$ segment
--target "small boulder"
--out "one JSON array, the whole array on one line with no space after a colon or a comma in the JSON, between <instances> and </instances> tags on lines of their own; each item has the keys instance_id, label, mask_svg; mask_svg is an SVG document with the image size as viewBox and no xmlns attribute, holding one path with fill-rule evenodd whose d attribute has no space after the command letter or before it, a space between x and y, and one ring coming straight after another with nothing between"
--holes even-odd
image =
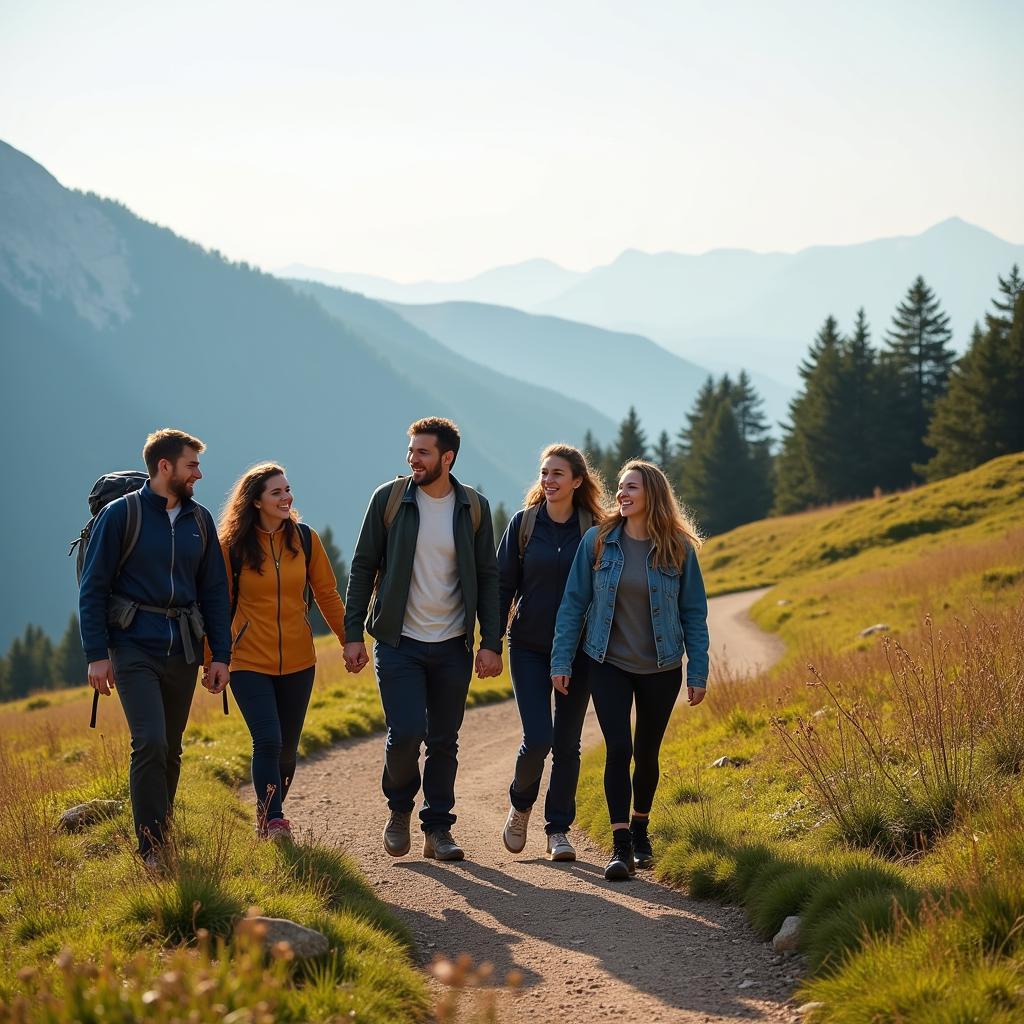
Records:
<instances>
[{"instance_id":1,"label":"small boulder","mask_svg":"<svg viewBox=\"0 0 1024 1024\"><path fill-rule=\"evenodd\" d=\"M739 767L741 763L727 756L722 756L711 764L710 768L716 768Z\"/></svg>"},{"instance_id":2,"label":"small boulder","mask_svg":"<svg viewBox=\"0 0 1024 1024\"><path fill-rule=\"evenodd\" d=\"M772 940L772 947L777 952L789 952L798 950L801 919L797 914L786 917L779 931Z\"/></svg>"},{"instance_id":3,"label":"small boulder","mask_svg":"<svg viewBox=\"0 0 1024 1024\"><path fill-rule=\"evenodd\" d=\"M326 955L329 950L329 940L324 934L287 919L258 916L244 918L246 928L259 937L266 949L272 949L279 943L286 943L291 949L296 959L310 959Z\"/></svg>"},{"instance_id":4,"label":"small boulder","mask_svg":"<svg viewBox=\"0 0 1024 1024\"><path fill-rule=\"evenodd\" d=\"M59 829L68 832L77 832L88 826L108 818L116 816L122 809L123 805L121 801L113 800L95 799L72 807L64 811L59 820Z\"/></svg>"},{"instance_id":5,"label":"small boulder","mask_svg":"<svg viewBox=\"0 0 1024 1024\"><path fill-rule=\"evenodd\" d=\"M887 624L881 623L876 623L860 631L859 636L862 637L868 637L880 633L890 631L891 627Z\"/></svg>"},{"instance_id":6,"label":"small boulder","mask_svg":"<svg viewBox=\"0 0 1024 1024\"><path fill-rule=\"evenodd\" d=\"M820 1001L814 1001L803 1004L797 1008L797 1013L802 1015L811 1013L824 1008L826 1004Z\"/></svg>"}]
</instances>

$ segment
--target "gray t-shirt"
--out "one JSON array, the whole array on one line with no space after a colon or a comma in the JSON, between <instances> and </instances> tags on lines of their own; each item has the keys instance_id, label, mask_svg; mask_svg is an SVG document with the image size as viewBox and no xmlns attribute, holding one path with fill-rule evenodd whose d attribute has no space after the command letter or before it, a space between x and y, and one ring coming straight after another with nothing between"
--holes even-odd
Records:
<instances>
[{"instance_id":1,"label":"gray t-shirt","mask_svg":"<svg viewBox=\"0 0 1024 1024\"><path fill-rule=\"evenodd\" d=\"M653 628L647 567L648 556L652 548L650 539L640 541L630 537L622 530L620 540L624 561L617 590L612 623L605 659L620 669L637 674L653 674L676 666L659 666Z\"/></svg>"},{"instance_id":2,"label":"gray t-shirt","mask_svg":"<svg viewBox=\"0 0 1024 1024\"><path fill-rule=\"evenodd\" d=\"M453 488L444 498L434 499L417 487L416 498L419 515L419 525L410 586L402 632L404 636L431 643L443 641L466 634L465 613L457 567L454 534L455 493Z\"/></svg>"}]
</instances>

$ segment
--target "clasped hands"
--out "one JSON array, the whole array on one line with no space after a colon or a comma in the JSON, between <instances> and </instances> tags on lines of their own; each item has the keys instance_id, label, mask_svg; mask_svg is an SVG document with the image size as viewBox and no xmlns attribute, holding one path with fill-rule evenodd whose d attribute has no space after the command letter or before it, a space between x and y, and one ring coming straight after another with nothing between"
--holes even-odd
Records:
<instances>
[{"instance_id":1,"label":"clasped hands","mask_svg":"<svg viewBox=\"0 0 1024 1024\"><path fill-rule=\"evenodd\" d=\"M482 679L500 676L503 670L502 659L498 653L483 648L478 651L475 661L475 668L478 678ZM365 642L347 642L344 646L344 660L347 671L357 675L369 662Z\"/></svg>"}]
</instances>

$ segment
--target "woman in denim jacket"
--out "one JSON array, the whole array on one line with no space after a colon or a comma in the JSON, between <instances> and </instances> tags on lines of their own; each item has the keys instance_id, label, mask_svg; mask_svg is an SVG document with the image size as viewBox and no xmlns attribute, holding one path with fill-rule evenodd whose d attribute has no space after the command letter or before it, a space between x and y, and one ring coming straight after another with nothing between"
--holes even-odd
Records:
<instances>
[{"instance_id":1,"label":"woman in denim jacket","mask_svg":"<svg viewBox=\"0 0 1024 1024\"><path fill-rule=\"evenodd\" d=\"M695 527L681 510L663 471L649 461L628 461L620 473L616 499L619 514L587 532L577 550L556 619L551 661L552 684L563 695L572 687L572 659L585 624L584 644L591 695L607 747L604 783L613 833L614 852L604 872L607 880L627 880L637 868L653 865L653 852L648 833L648 820L660 773L660 746L682 683L682 661L686 657L688 703L694 707L705 697L708 666L707 600L696 553L700 541ZM630 719L634 700L636 705L635 731L631 736ZM635 763L631 787L630 760Z\"/></svg>"}]
</instances>

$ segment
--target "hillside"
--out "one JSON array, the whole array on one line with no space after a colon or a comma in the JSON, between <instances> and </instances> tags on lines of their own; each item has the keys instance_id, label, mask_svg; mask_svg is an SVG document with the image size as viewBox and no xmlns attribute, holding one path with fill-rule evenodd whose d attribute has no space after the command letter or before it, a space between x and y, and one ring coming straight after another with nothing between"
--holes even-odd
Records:
<instances>
[{"instance_id":1,"label":"hillside","mask_svg":"<svg viewBox=\"0 0 1024 1024\"><path fill-rule=\"evenodd\" d=\"M208 251L138 217L116 202L67 190L38 163L0 142L0 326L5 354L0 429L13 441L8 470L27 502L9 506L2 525L20 538L9 550L0 595L0 647L31 620L53 633L62 628L76 599L73 569L64 554L88 515L85 498L95 478L105 471L139 465L143 437L154 427L177 424L198 434L208 443L197 498L216 510L240 470L258 459L277 458L289 468L299 509L314 526L331 525L347 557L372 487L404 469L405 427L427 413L470 418L456 473L512 506L535 471L536 452L550 436L539 416L523 431L508 431L524 407L546 408L551 396L449 355L450 377L410 361L407 340L382 330L369 339L281 281ZM589 426L601 430L601 414L589 409L572 421L569 404L560 403L559 433L578 441ZM472 382L482 375L489 381L486 417Z\"/></svg>"}]
</instances>

